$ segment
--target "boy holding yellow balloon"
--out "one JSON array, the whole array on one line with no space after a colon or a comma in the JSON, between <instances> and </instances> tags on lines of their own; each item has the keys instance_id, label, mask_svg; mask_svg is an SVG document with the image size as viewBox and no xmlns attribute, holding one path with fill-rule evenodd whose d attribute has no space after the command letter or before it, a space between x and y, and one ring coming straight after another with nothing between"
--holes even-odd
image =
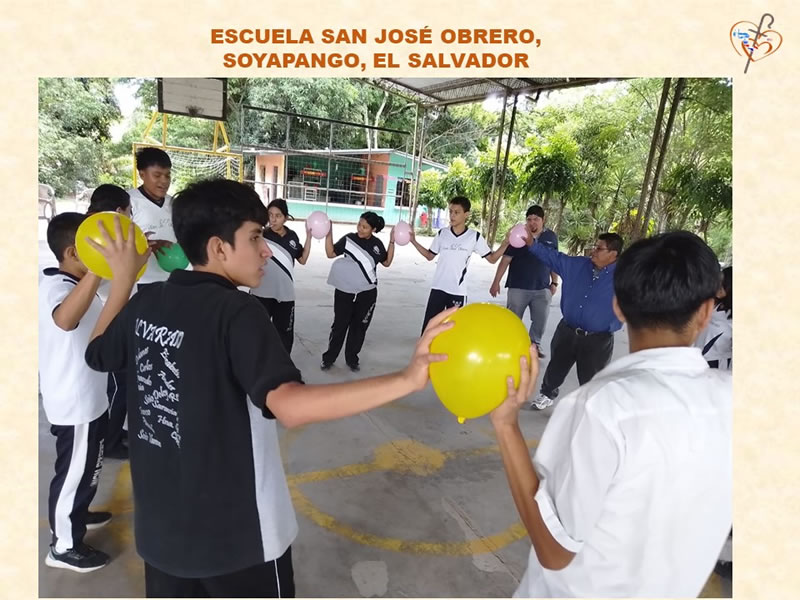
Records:
<instances>
[{"instance_id":1,"label":"boy holding yellow balloon","mask_svg":"<svg viewBox=\"0 0 800 600\"><path fill-rule=\"evenodd\" d=\"M518 424L519 411L531 393L539 367L523 363L519 388L508 382L508 399L491 414L513 498L533 545L528 565L515 597L697 597L712 571L732 524L731 418L732 394L730 374L709 368L694 341L710 320L720 282L719 264L712 250L699 237L687 232L673 232L638 241L619 257L614 278L614 310L620 320L627 322L631 354L611 363L555 407L532 461Z\"/></svg>"},{"instance_id":2,"label":"boy holding yellow balloon","mask_svg":"<svg viewBox=\"0 0 800 600\"><path fill-rule=\"evenodd\" d=\"M128 378L131 477L135 499L136 547L144 562L147 597L294 597L291 547L298 529L280 456L275 419L288 428L341 418L375 408L426 387L429 364L447 357L430 353L430 340L453 325L441 323L452 311L436 316L416 346L409 365L402 372L339 384L305 385L260 302L236 286L258 287L271 252L262 235L269 216L258 195L245 185L224 179L191 184L174 198L173 221L176 237L194 267L192 271L175 270L166 282L145 287L128 300L136 273L144 261L129 238L124 242L120 223L116 223L114 241L107 235L101 250L114 273L110 296L96 324L86 355L87 364L100 372L124 368L138 376Z\"/></svg>"},{"instance_id":3,"label":"boy holding yellow balloon","mask_svg":"<svg viewBox=\"0 0 800 600\"><path fill-rule=\"evenodd\" d=\"M103 460L103 449L107 423L106 376L90 369L85 362L84 355L93 328L102 308L102 303L97 294L100 278L88 270L79 258L76 246L76 232L86 216L76 213L62 213L52 219L47 228L47 243L58 261L58 268L45 268L39 287L39 364L40 386L44 409L56 442L55 474L49 487L48 514L52 536L50 548L44 562L49 566L84 573L101 568L107 564L110 556L83 543L86 530L104 525L112 518L108 512L89 512L89 506L95 494Z\"/></svg>"}]
</instances>

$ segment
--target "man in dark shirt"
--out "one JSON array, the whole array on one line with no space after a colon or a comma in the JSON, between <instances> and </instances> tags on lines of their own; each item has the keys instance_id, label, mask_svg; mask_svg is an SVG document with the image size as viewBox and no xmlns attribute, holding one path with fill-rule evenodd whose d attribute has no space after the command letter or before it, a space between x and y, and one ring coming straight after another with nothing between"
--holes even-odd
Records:
<instances>
[{"instance_id":1,"label":"man in dark shirt","mask_svg":"<svg viewBox=\"0 0 800 600\"><path fill-rule=\"evenodd\" d=\"M531 321L529 333L531 341L537 345L539 358L545 358L540 348L547 319L550 302L558 286L558 276L544 263L536 258L526 247L516 248L509 245L499 264L489 293L495 298L499 293L501 280L507 268L510 272L506 281L507 293L507 307L521 319L527 309L530 313ZM544 228L545 214L541 206L535 205L528 208L526 215L526 226L529 234L535 238L539 244L545 244L556 250L558 249L558 240L554 231Z\"/></svg>"},{"instance_id":2,"label":"man in dark shirt","mask_svg":"<svg viewBox=\"0 0 800 600\"><path fill-rule=\"evenodd\" d=\"M551 358L544 375L539 395L530 404L530 408L543 409L551 406L558 393L558 389L575 363L579 382L582 386L609 363L613 350L613 334L623 326L613 311L612 302L614 294L613 283L616 261L623 248L623 239L615 232L600 235L589 257L572 257L554 250L530 237L530 252L563 278L561 302L562 319L559 323L551 341Z\"/></svg>"},{"instance_id":3,"label":"man in dark shirt","mask_svg":"<svg viewBox=\"0 0 800 600\"><path fill-rule=\"evenodd\" d=\"M341 384L305 386L261 303L236 286L257 287L271 253L261 234L268 215L255 191L234 181L213 180L192 184L174 198L173 223L177 239L193 266L193 271L174 270L167 281L148 285L128 301L136 274L149 256L136 253L132 228L124 241L118 220L115 237L99 248L112 268L113 278L108 300L98 319L85 355L90 368L100 371L127 369L131 472L133 484L136 548L144 560L147 597L294 597L291 545L297 535L297 525L279 452L276 418L286 428L353 415L422 389L428 382L428 363L445 357L429 353L431 339L451 326L442 322L453 310L437 315L419 342L409 366L402 372Z\"/></svg>"}]
</instances>

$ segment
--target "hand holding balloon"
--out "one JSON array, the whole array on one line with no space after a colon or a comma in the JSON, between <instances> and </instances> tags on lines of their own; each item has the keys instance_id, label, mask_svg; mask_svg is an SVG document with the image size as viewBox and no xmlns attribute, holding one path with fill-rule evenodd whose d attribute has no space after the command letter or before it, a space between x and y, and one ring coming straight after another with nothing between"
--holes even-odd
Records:
<instances>
[{"instance_id":1,"label":"hand holding balloon","mask_svg":"<svg viewBox=\"0 0 800 600\"><path fill-rule=\"evenodd\" d=\"M151 253L140 229L128 218L113 212L93 214L83 222L76 233L76 247L82 262L95 274L106 279L114 279L129 280L131 283L139 279L145 270L147 261ZM113 224L110 232L107 224L110 220ZM127 224L127 231L123 228Z\"/></svg>"},{"instance_id":2,"label":"hand holding balloon","mask_svg":"<svg viewBox=\"0 0 800 600\"><path fill-rule=\"evenodd\" d=\"M526 226L523 224L517 224L510 229L508 236L509 244L513 247L520 248L526 245L527 238L529 233Z\"/></svg>"},{"instance_id":3,"label":"hand holding balloon","mask_svg":"<svg viewBox=\"0 0 800 600\"><path fill-rule=\"evenodd\" d=\"M429 368L431 364L444 361L448 358L446 354L431 352L431 344L438 335L454 327L455 323L451 321L443 322L456 311L457 306L440 313L431 319L422 336L416 345L414 353L408 366L404 371L404 375L411 381L414 391L420 391L426 386L429 379Z\"/></svg>"},{"instance_id":4,"label":"hand holding balloon","mask_svg":"<svg viewBox=\"0 0 800 600\"><path fill-rule=\"evenodd\" d=\"M165 272L171 272L175 270L184 269L188 266L189 261L181 247L176 243L170 243L170 245L161 247L159 250L154 250L158 264Z\"/></svg>"},{"instance_id":5,"label":"hand holding balloon","mask_svg":"<svg viewBox=\"0 0 800 600\"><path fill-rule=\"evenodd\" d=\"M393 229L394 240L398 245L403 246L409 243L411 239L411 228L409 224L401 220L397 223Z\"/></svg>"},{"instance_id":6,"label":"hand holding balloon","mask_svg":"<svg viewBox=\"0 0 800 600\"><path fill-rule=\"evenodd\" d=\"M143 275L150 252L147 240L139 227L134 224L128 217L112 211L95 213L84 219L76 233L76 249L81 262L94 274L105 279L128 275L127 271L132 262L138 265L137 272L132 273L136 281Z\"/></svg>"},{"instance_id":7,"label":"hand holding balloon","mask_svg":"<svg viewBox=\"0 0 800 600\"><path fill-rule=\"evenodd\" d=\"M310 231L312 236L316 239L323 239L331 229L331 223L327 215L321 211L314 211L306 218L306 228Z\"/></svg>"},{"instance_id":8,"label":"hand holding balloon","mask_svg":"<svg viewBox=\"0 0 800 600\"><path fill-rule=\"evenodd\" d=\"M528 355L530 348L530 340L527 330L520 319L509 310L494 304L476 303L461 308L446 319L456 323L456 327L437 336L431 343L430 349L432 353L442 353L448 356L448 361L431 363L430 378L439 399L462 422L468 418L477 418L490 412L502 404L507 394L507 377L511 376L516 383L520 380L520 368L519 357Z\"/></svg>"},{"instance_id":9,"label":"hand holding balloon","mask_svg":"<svg viewBox=\"0 0 800 600\"><path fill-rule=\"evenodd\" d=\"M526 356L520 357L520 376L519 385L515 386L513 378L507 376L507 395L503 403L490 413L490 419L495 428L517 425L519 411L533 392L539 369L538 353L536 345L534 344L529 347L529 352Z\"/></svg>"}]
</instances>

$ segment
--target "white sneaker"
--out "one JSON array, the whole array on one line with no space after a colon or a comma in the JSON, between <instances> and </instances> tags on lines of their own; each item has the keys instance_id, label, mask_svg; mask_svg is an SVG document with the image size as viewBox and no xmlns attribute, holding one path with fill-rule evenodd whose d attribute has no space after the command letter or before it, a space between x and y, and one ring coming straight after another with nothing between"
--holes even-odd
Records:
<instances>
[{"instance_id":1,"label":"white sneaker","mask_svg":"<svg viewBox=\"0 0 800 600\"><path fill-rule=\"evenodd\" d=\"M553 400L549 397L541 393L539 393L534 400L530 401L530 409L543 410L553 405Z\"/></svg>"}]
</instances>

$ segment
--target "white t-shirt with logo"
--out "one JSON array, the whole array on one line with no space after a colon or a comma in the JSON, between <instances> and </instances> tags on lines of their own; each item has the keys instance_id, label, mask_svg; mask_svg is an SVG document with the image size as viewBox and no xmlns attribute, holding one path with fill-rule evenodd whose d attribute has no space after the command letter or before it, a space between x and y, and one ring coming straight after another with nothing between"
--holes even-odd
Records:
<instances>
[{"instance_id":1,"label":"white t-shirt with logo","mask_svg":"<svg viewBox=\"0 0 800 600\"><path fill-rule=\"evenodd\" d=\"M491 250L480 232L468 228L458 235L454 233L451 226L438 231L429 250L438 255L437 265L433 279L432 288L457 296L466 296L467 291L465 279L469 262L472 254L476 253L482 257L491 254Z\"/></svg>"},{"instance_id":2,"label":"white t-shirt with logo","mask_svg":"<svg viewBox=\"0 0 800 600\"><path fill-rule=\"evenodd\" d=\"M147 197L138 189L128 189L129 197L130 195L132 219L144 233L152 232L149 238L177 242L172 225L172 198L169 194L164 198L163 206L160 207ZM137 283L142 284L165 281L170 275L159 266L155 254L150 256L145 273Z\"/></svg>"},{"instance_id":3,"label":"white t-shirt with logo","mask_svg":"<svg viewBox=\"0 0 800 600\"><path fill-rule=\"evenodd\" d=\"M49 422L54 425L77 425L90 423L108 409L108 400L106 395L107 375L90 369L85 360L85 352L92 332L102 309L100 298L96 295L75 329L66 331L58 327L53 318L53 313L79 282L73 276L62 272L55 268L44 269L39 285L38 315L39 319L39 364L40 386L45 413Z\"/></svg>"}]
</instances>

